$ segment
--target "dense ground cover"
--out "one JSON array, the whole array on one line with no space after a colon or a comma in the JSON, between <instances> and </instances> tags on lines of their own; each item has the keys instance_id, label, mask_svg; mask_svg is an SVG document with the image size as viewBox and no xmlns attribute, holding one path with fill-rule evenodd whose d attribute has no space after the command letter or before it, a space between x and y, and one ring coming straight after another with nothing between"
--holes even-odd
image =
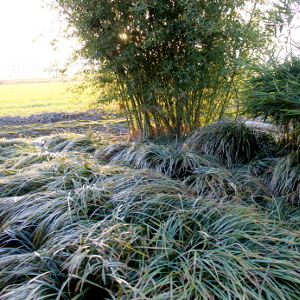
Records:
<instances>
[{"instance_id":1,"label":"dense ground cover","mask_svg":"<svg viewBox=\"0 0 300 300\"><path fill-rule=\"evenodd\" d=\"M29 139L0 140L0 299L90 299L170 299L300 299L299 211L298 166L299 152L278 152L276 141L271 136L248 128L241 123L224 122L199 129L184 141L171 143L131 142L110 143L103 138L93 136L67 135L58 135Z\"/></svg>"}]
</instances>

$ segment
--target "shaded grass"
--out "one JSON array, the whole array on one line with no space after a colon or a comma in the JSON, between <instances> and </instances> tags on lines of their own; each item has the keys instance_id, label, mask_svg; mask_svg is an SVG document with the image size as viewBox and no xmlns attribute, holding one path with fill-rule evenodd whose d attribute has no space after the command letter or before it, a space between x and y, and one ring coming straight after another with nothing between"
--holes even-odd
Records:
<instances>
[{"instance_id":1,"label":"shaded grass","mask_svg":"<svg viewBox=\"0 0 300 300\"><path fill-rule=\"evenodd\" d=\"M193 171L196 168L200 166L208 166L213 167L220 166L221 162L217 159L209 155L199 155L198 153L182 149L172 144L168 146L151 144L146 145L140 144L121 143L119 144L114 144L104 147L95 153L96 157L111 162L121 161L126 163L137 169L153 169L164 174L169 177L176 178L182 178Z\"/></svg>"},{"instance_id":2,"label":"shaded grass","mask_svg":"<svg viewBox=\"0 0 300 300\"><path fill-rule=\"evenodd\" d=\"M253 159L259 157L261 159L273 155L276 150L276 143L274 137L267 133L248 127L241 121L237 121L228 119L230 120L224 120L210 124L198 129L190 135L186 141L186 147L191 150L197 150L202 153L213 155L217 157L225 164L229 167L231 167L237 164L247 164Z\"/></svg>"},{"instance_id":3,"label":"shaded grass","mask_svg":"<svg viewBox=\"0 0 300 300\"><path fill-rule=\"evenodd\" d=\"M270 189L275 196L286 196L286 201L294 205L300 206L300 166L299 168L300 152L298 151L294 151L282 157L272 159L270 167L264 175Z\"/></svg>"},{"instance_id":4,"label":"shaded grass","mask_svg":"<svg viewBox=\"0 0 300 300\"><path fill-rule=\"evenodd\" d=\"M264 184L263 180L256 177L242 168L231 170L224 168L199 167L194 170L193 174L187 177L184 182L198 194L196 195L207 197L211 199L217 199L229 196L239 201L247 202L250 204L264 202L266 197L270 196L270 193Z\"/></svg>"}]
</instances>

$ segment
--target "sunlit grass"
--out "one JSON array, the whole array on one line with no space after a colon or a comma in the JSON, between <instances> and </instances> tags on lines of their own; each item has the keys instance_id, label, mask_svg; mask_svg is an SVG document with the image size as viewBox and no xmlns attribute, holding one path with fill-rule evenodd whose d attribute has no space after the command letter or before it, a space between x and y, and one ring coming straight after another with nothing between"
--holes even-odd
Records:
<instances>
[{"instance_id":1,"label":"sunlit grass","mask_svg":"<svg viewBox=\"0 0 300 300\"><path fill-rule=\"evenodd\" d=\"M31 83L9 84L0 84L0 116L7 116L26 115L50 112L63 112L80 110L79 111L88 109L90 103L93 99L87 94L80 95L69 90L69 87L76 84L76 82L70 82L66 83L60 82L49 82L47 83Z\"/></svg>"}]
</instances>

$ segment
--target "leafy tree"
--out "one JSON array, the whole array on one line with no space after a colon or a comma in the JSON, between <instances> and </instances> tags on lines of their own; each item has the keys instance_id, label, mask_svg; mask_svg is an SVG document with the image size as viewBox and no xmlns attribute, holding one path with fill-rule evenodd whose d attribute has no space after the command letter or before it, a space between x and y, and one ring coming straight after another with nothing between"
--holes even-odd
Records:
<instances>
[{"instance_id":1,"label":"leafy tree","mask_svg":"<svg viewBox=\"0 0 300 300\"><path fill-rule=\"evenodd\" d=\"M263 26L258 8L261 0L221 0L217 1L201 0L142 0L138 1L126 0L54 0L66 18L74 36L80 39L81 47L75 56L87 61L87 74L92 74L100 82L117 87L118 100L125 111L133 132L137 132L146 137L159 133L185 135L196 128L222 116L234 96L235 88L235 81L241 70L237 67L236 59L247 61L253 57L256 49L264 46L272 30Z\"/></svg>"}]
</instances>

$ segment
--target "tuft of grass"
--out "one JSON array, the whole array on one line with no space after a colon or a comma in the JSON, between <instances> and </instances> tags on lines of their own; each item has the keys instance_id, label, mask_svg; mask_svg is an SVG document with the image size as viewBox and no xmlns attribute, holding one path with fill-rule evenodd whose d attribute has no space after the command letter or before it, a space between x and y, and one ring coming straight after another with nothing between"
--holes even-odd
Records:
<instances>
[{"instance_id":1,"label":"tuft of grass","mask_svg":"<svg viewBox=\"0 0 300 300\"><path fill-rule=\"evenodd\" d=\"M0 197L14 196L23 195L29 193L33 191L38 191L42 188L48 183L54 180L54 178L51 174L47 173L42 173L34 170L25 172L17 173L13 175L7 176L1 179L0 180Z\"/></svg>"},{"instance_id":2,"label":"tuft of grass","mask_svg":"<svg viewBox=\"0 0 300 300\"><path fill-rule=\"evenodd\" d=\"M17 145L21 146L28 145L28 141L25 139L14 139L10 140L4 139L0 139L0 145L1 149L4 148L12 146L17 146Z\"/></svg>"},{"instance_id":3,"label":"tuft of grass","mask_svg":"<svg viewBox=\"0 0 300 300\"><path fill-rule=\"evenodd\" d=\"M293 206L287 201L286 196L282 196L278 197L273 196L271 199L270 197L267 203L267 209L268 215L267 213L268 218L273 219L274 219L279 222L280 222L281 225L290 230L298 230L298 232L300 228L299 226L300 224L299 207L295 206Z\"/></svg>"},{"instance_id":4,"label":"tuft of grass","mask_svg":"<svg viewBox=\"0 0 300 300\"><path fill-rule=\"evenodd\" d=\"M300 168L299 164L300 160L300 151L295 151L283 157L279 158L275 158L272 160L272 164L266 173L265 176L267 183L270 189L275 196L284 196L287 202L294 205L299 206L300 204Z\"/></svg>"},{"instance_id":5,"label":"tuft of grass","mask_svg":"<svg viewBox=\"0 0 300 300\"><path fill-rule=\"evenodd\" d=\"M242 168L231 170L225 168L197 167L191 176L187 177L184 182L199 196L203 196L212 199L219 199L225 197L229 197L238 202L243 201L251 203L257 203L262 198L269 196L269 193L262 180L254 176Z\"/></svg>"},{"instance_id":6,"label":"tuft of grass","mask_svg":"<svg viewBox=\"0 0 300 300\"><path fill-rule=\"evenodd\" d=\"M14 158L19 156L23 154L31 153L36 150L36 148L30 141L23 139L18 139L8 140L0 139L0 154L1 158L0 163L4 161L9 158L13 157Z\"/></svg>"},{"instance_id":7,"label":"tuft of grass","mask_svg":"<svg viewBox=\"0 0 300 300\"><path fill-rule=\"evenodd\" d=\"M261 159L272 155L276 144L274 138L269 134L246 126L242 121L223 120L218 122L201 127L189 136L186 141L186 147L191 150L196 150L201 153L208 154L218 157L226 166L231 167L235 165L248 163L253 159L259 157Z\"/></svg>"},{"instance_id":8,"label":"tuft of grass","mask_svg":"<svg viewBox=\"0 0 300 300\"><path fill-rule=\"evenodd\" d=\"M87 152L87 153L96 151L96 146L94 142L89 138L83 135L82 136L74 135L65 136L63 135L53 135L55 136L50 136L45 139L44 140L44 146L47 150L52 152L63 151L76 151Z\"/></svg>"},{"instance_id":9,"label":"tuft of grass","mask_svg":"<svg viewBox=\"0 0 300 300\"><path fill-rule=\"evenodd\" d=\"M176 178L183 178L192 172L196 168L200 166L210 166L215 167L220 165L220 162L215 158L209 155L200 155L194 152L182 149L173 145L168 146L152 144L139 144L121 143L119 144L109 145L97 151L96 156L101 159L111 162L122 161L138 169L153 169L164 174L169 177Z\"/></svg>"}]
</instances>

